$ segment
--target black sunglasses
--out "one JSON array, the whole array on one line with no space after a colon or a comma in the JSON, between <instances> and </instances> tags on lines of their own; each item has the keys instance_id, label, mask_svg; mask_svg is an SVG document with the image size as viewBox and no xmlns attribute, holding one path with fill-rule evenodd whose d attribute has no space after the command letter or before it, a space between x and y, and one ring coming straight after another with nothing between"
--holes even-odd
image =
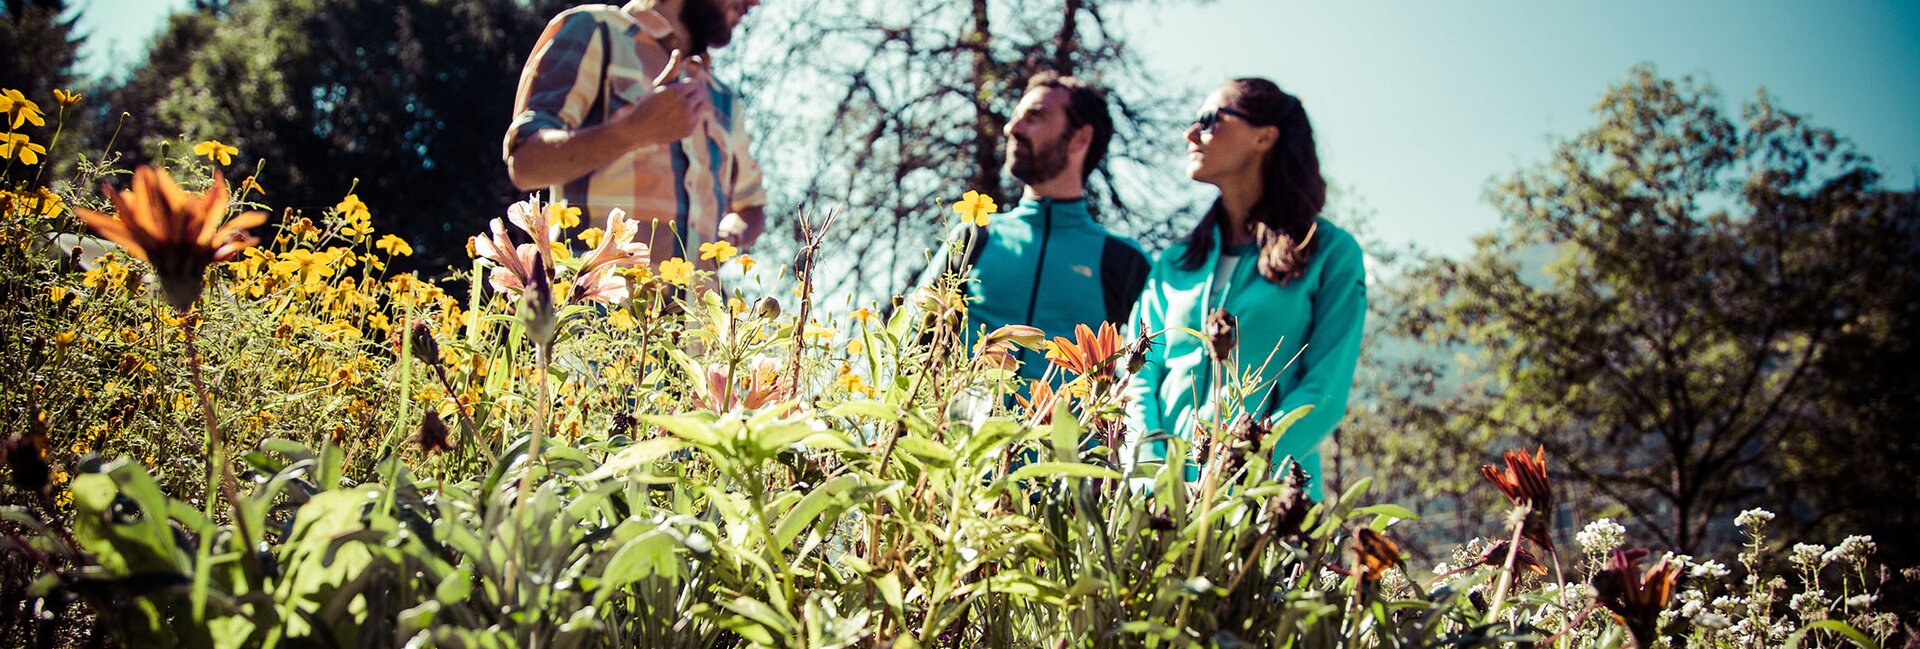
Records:
<instances>
[{"instance_id":1,"label":"black sunglasses","mask_svg":"<svg viewBox=\"0 0 1920 649\"><path fill-rule=\"evenodd\" d=\"M1250 123L1256 123L1251 116L1243 112L1227 107L1218 107L1200 113L1193 122L1204 133L1212 133L1219 121L1221 114L1232 115Z\"/></svg>"}]
</instances>

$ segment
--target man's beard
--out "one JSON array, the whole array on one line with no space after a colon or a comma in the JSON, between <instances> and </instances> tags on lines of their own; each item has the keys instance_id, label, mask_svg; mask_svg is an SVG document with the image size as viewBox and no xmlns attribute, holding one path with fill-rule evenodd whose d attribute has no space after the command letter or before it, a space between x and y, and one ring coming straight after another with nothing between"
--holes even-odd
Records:
<instances>
[{"instance_id":1,"label":"man's beard","mask_svg":"<svg viewBox=\"0 0 1920 649\"><path fill-rule=\"evenodd\" d=\"M728 23L726 11L720 7L723 0L687 0L683 6L680 17L681 21L686 27L691 41L689 45L692 53L705 53L711 49L724 46L731 41L732 28Z\"/></svg>"},{"instance_id":2,"label":"man's beard","mask_svg":"<svg viewBox=\"0 0 1920 649\"><path fill-rule=\"evenodd\" d=\"M1031 140L1014 136L1020 145L1014 154L1010 154L1005 166L1008 173L1027 185L1034 185L1051 181L1065 171L1067 164L1067 137L1063 135L1050 146L1043 149L1034 147Z\"/></svg>"}]
</instances>

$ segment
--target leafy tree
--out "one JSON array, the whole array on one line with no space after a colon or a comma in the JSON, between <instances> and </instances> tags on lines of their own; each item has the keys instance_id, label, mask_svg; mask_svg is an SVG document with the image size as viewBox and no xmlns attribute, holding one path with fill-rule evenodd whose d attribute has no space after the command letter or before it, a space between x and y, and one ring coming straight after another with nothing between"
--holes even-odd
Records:
<instances>
[{"instance_id":1,"label":"leafy tree","mask_svg":"<svg viewBox=\"0 0 1920 649\"><path fill-rule=\"evenodd\" d=\"M948 221L945 204L971 188L1007 205L1017 200L1018 184L1002 175L1005 124L1033 74L1047 69L1072 74L1108 88L1118 130L1103 173L1095 173L1089 192L1104 220L1151 243L1166 240L1186 226L1166 218L1189 199L1192 183L1160 173L1181 150L1174 140L1201 91L1164 82L1146 67L1112 16L1126 1L1060 0L1041 2L953 0L907 3L867 0L858 2L783 2L766 4L751 25L749 42L741 63L722 62L720 68L736 70L750 95L749 121L776 203L819 210L838 205L843 214L829 235L828 249L863 252L826 259L825 266L845 269L822 287L830 292L852 290L870 297L900 293L919 271ZM776 212L770 225L774 232L793 223Z\"/></svg>"},{"instance_id":2,"label":"leafy tree","mask_svg":"<svg viewBox=\"0 0 1920 649\"><path fill-rule=\"evenodd\" d=\"M72 69L78 50L84 39L74 32L75 17L62 18L67 9L65 0L5 0L5 16L0 18L0 86L19 90L38 103L51 104L53 89L70 89L74 80Z\"/></svg>"},{"instance_id":3,"label":"leafy tree","mask_svg":"<svg viewBox=\"0 0 1920 649\"><path fill-rule=\"evenodd\" d=\"M1917 255L1914 193L1883 190L1871 161L1839 135L1779 106L1763 92L1734 116L1723 113L1718 92L1692 78L1668 79L1641 65L1598 102L1598 125L1558 145L1551 160L1496 185L1489 196L1505 217L1504 228L1478 239L1469 259L1421 259L1388 291L1404 310L1390 318L1392 332L1420 341L1429 351L1410 357L1379 357L1372 381L1388 395L1361 409L1340 443L1407 490L1459 499L1461 511L1490 510L1469 504L1493 497L1472 471L1503 446L1543 444L1579 514L1626 516L1641 524L1633 533L1679 551L1694 551L1726 541L1737 509L1757 505L1827 529L1874 530L1884 547L1914 547L1915 492L1905 482L1915 464L1913 342ZM1493 529L1467 516L1459 529Z\"/></svg>"},{"instance_id":4,"label":"leafy tree","mask_svg":"<svg viewBox=\"0 0 1920 649\"><path fill-rule=\"evenodd\" d=\"M462 240L514 199L498 152L519 71L545 21L565 4L556 0L459 2L451 0L370 1L254 0L241 2L200 2L193 11L175 16L154 43L147 62L109 95L112 109L130 114L126 123L103 119L101 143L117 128L119 148L131 146L135 158L159 155L167 148L214 138L240 147L241 153L227 175L246 176L257 162L266 162L260 180L272 204L310 213L332 205L351 189L374 208L375 229L396 232L414 243L412 266L431 270L465 262Z\"/></svg>"}]
</instances>

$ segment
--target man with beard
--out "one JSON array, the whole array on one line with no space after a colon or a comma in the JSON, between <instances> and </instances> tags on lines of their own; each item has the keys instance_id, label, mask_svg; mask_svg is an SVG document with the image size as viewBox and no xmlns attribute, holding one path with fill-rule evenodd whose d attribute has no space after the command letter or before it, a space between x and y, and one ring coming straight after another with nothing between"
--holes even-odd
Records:
<instances>
[{"instance_id":1,"label":"man with beard","mask_svg":"<svg viewBox=\"0 0 1920 649\"><path fill-rule=\"evenodd\" d=\"M549 22L522 71L513 116L504 138L503 153L512 181L522 191L550 187L553 199L581 209L591 224L603 225L611 208L621 208L643 225L636 240L651 243L653 262L685 254L703 242L725 240L744 248L763 232L765 195L759 166L750 154L738 96L712 78L708 51L726 45L740 21L760 0L634 0L621 7L593 4L565 10Z\"/></svg>"},{"instance_id":2,"label":"man with beard","mask_svg":"<svg viewBox=\"0 0 1920 649\"><path fill-rule=\"evenodd\" d=\"M970 316L988 331L1010 323L1035 326L1050 336L1073 337L1076 324L1097 328L1102 321L1123 326L1147 278L1150 262L1136 242L1113 233L1093 219L1084 197L1086 182L1103 157L1113 134L1113 124L1103 92L1081 80L1048 72L1034 76L1006 128L1006 171L1026 185L1019 203L1006 213L993 215L986 227L976 228L967 254L933 266L969 275ZM1020 375L1038 379L1047 368L1042 355L1022 349Z\"/></svg>"}]
</instances>

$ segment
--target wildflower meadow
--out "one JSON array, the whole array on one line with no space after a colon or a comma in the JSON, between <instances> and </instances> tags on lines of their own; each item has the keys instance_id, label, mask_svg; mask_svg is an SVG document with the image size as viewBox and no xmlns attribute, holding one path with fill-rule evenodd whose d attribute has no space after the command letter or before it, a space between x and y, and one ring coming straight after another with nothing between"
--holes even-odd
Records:
<instances>
[{"instance_id":1,"label":"wildflower meadow","mask_svg":"<svg viewBox=\"0 0 1920 649\"><path fill-rule=\"evenodd\" d=\"M347 188L331 207L285 209L221 141L184 142L156 166L123 167L114 156L82 153L69 178L48 178L48 154L80 95L29 96L5 89L4 195L0 197L0 305L10 316L0 361L8 421L0 573L0 639L10 646L267 647L1443 647L1880 647L1899 640L1873 538L1781 539L1762 508L1741 514L1739 554L1699 558L1631 544L1612 520L1560 521L1553 456L1538 449L1486 448L1482 487L1510 504L1505 521L1431 565L1410 561L1400 544L1422 521L1406 503L1378 502L1365 479L1316 503L1299 468L1270 452L1297 410L1269 429L1231 411L1217 413L1158 464L1122 462L1127 384L1146 348L1183 335L1206 339L1217 376L1243 376L1231 319L1129 339L1113 328L976 330L958 275L888 301L858 305L820 292L813 265L838 213L801 211L802 254L784 264L713 242L655 265L647 256L675 236L619 214L591 214L538 195L506 206L467 240L469 264L431 277L394 268L416 244L372 227L377 210ZM925 217L984 226L998 210L993 197L954 186L957 197ZM1018 379L1019 350L1048 365L1049 381Z\"/></svg>"}]
</instances>

